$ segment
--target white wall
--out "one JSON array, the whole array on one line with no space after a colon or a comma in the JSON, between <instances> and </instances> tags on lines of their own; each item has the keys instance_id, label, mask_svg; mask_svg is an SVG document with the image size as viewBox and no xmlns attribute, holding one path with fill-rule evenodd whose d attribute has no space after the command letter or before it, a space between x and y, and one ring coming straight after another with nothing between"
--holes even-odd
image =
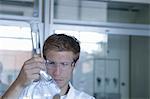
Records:
<instances>
[{"instance_id":1,"label":"white wall","mask_svg":"<svg viewBox=\"0 0 150 99\"><path fill-rule=\"evenodd\" d=\"M148 93L149 89L148 87L149 85L148 78L149 80L149 37L139 36L132 36L131 39L131 71L130 69L131 73L131 98L134 99L148 99L149 97Z\"/></svg>"}]
</instances>

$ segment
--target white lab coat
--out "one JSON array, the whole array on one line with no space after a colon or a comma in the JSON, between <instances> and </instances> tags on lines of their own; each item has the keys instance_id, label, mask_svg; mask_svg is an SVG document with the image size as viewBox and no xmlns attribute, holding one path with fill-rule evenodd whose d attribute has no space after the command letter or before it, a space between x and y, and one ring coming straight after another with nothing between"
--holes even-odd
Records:
<instances>
[{"instance_id":1,"label":"white lab coat","mask_svg":"<svg viewBox=\"0 0 150 99\"><path fill-rule=\"evenodd\" d=\"M92 96L91 96L84 92L76 90L71 84L70 82L69 84L70 88L68 94L65 96L61 96L61 99L96 99ZM32 98L32 92L35 87L37 84L37 82L35 82L31 85L26 87L21 94L19 98L20 99L25 99L23 98L27 96L28 97L31 97L28 99L33 99L35 98ZM36 99L43 99L39 97L37 98ZM51 97L48 98L51 99Z\"/></svg>"},{"instance_id":2,"label":"white lab coat","mask_svg":"<svg viewBox=\"0 0 150 99\"><path fill-rule=\"evenodd\" d=\"M65 96L61 96L61 99L96 99L92 96L91 96L84 92L76 90L73 86L69 83L70 88L68 94L64 97Z\"/></svg>"}]
</instances>

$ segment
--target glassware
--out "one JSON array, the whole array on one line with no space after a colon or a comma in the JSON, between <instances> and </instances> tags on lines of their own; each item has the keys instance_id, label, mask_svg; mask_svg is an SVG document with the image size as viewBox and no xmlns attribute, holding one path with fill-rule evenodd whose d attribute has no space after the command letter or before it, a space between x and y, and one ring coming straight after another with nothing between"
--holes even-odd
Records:
<instances>
[{"instance_id":1,"label":"glassware","mask_svg":"<svg viewBox=\"0 0 150 99\"><path fill-rule=\"evenodd\" d=\"M58 97L58 99L59 99L60 95L59 97L60 90L56 83L52 78L51 76L46 73L46 72L41 70L40 73L40 77L41 77L39 81L35 82L32 83L23 90L19 98L20 99L53 99L53 97Z\"/></svg>"},{"instance_id":2,"label":"glassware","mask_svg":"<svg viewBox=\"0 0 150 99\"><path fill-rule=\"evenodd\" d=\"M31 35L32 45L33 51L32 49L33 57L35 56L33 55L37 55L37 54L42 57L42 56L41 53L42 55L41 48L41 44L42 46L41 42L40 33L40 28L39 30L40 26L39 22L35 21L31 21L30 23L31 31Z\"/></svg>"}]
</instances>

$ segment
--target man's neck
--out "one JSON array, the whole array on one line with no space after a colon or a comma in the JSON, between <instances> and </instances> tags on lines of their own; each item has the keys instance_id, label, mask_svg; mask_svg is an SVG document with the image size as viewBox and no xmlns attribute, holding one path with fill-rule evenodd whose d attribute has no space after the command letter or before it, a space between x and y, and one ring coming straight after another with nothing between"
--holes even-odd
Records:
<instances>
[{"instance_id":1,"label":"man's neck","mask_svg":"<svg viewBox=\"0 0 150 99\"><path fill-rule=\"evenodd\" d=\"M68 85L62 88L61 91L60 95L62 96L67 94L68 93L70 88L69 83Z\"/></svg>"}]
</instances>

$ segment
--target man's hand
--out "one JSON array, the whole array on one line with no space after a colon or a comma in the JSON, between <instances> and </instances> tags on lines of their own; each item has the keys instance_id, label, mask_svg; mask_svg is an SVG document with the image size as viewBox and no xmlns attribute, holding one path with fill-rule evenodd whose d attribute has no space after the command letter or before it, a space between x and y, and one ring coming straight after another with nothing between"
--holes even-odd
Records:
<instances>
[{"instance_id":1,"label":"man's hand","mask_svg":"<svg viewBox=\"0 0 150 99\"><path fill-rule=\"evenodd\" d=\"M38 80L40 75L38 74L40 74L40 70L45 70L46 69L45 64L45 60L43 58L39 57L34 57L30 59L25 62L16 80L18 81L16 82L20 84L18 85L25 86L33 82L34 81Z\"/></svg>"},{"instance_id":2,"label":"man's hand","mask_svg":"<svg viewBox=\"0 0 150 99\"><path fill-rule=\"evenodd\" d=\"M34 81L39 79L40 70L44 70L46 69L45 64L45 62L43 58L39 57L34 57L26 61L23 65L19 74L17 78L13 83L4 94L4 95L0 97L0 99L18 99L20 95L20 94L25 87L27 85L33 82Z\"/></svg>"}]
</instances>

